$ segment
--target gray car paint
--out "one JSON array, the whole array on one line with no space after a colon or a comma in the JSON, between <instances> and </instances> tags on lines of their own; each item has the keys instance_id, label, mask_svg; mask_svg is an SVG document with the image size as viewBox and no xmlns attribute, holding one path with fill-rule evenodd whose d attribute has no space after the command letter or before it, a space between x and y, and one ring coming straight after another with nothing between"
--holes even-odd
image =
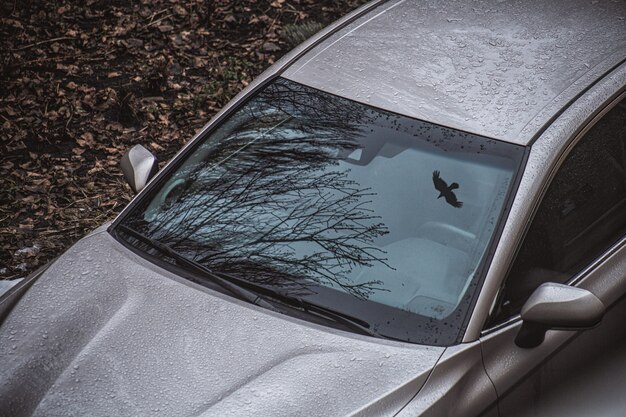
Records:
<instances>
[{"instance_id":1,"label":"gray car paint","mask_svg":"<svg viewBox=\"0 0 626 417\"><path fill-rule=\"evenodd\" d=\"M154 176L158 170L157 159L151 152L141 145L135 145L124 154L120 163L120 167L128 184L135 193L142 190L146 185L152 176Z\"/></svg>"},{"instance_id":2,"label":"gray car paint","mask_svg":"<svg viewBox=\"0 0 626 417\"><path fill-rule=\"evenodd\" d=\"M436 0L416 2L402 0L389 2L352 23L322 43L284 72L286 78L338 95L409 116L465 131L526 145L541 128L573 98L601 75L624 58L626 51L626 2L606 0L530 1L479 1L465 2Z\"/></svg>"},{"instance_id":3,"label":"gray car paint","mask_svg":"<svg viewBox=\"0 0 626 417\"><path fill-rule=\"evenodd\" d=\"M401 417L412 417L416 416L431 417L447 416L464 417L472 417L476 416L487 417L499 416L496 405L497 394L493 385L484 371L480 342L474 342L455 346L448 348L438 363L421 392L396 416Z\"/></svg>"},{"instance_id":4,"label":"gray car paint","mask_svg":"<svg viewBox=\"0 0 626 417\"><path fill-rule=\"evenodd\" d=\"M622 299L619 303L609 310L598 327L581 333L558 351L509 392L502 392L499 407L501 415L509 417L546 416L588 417L592 416L611 417L623 417L626 409L626 397L623 390L626 385L626 329L623 325L623 319L626 315L626 299Z\"/></svg>"},{"instance_id":5,"label":"gray car paint","mask_svg":"<svg viewBox=\"0 0 626 417\"><path fill-rule=\"evenodd\" d=\"M544 415L562 415L583 417L593 415L622 417L626 403L621 388L626 380L626 358L622 353L626 347L626 330L623 325L623 319L626 308L624 272L626 268L626 239L618 243L605 257L586 272L580 286L593 292L610 308L597 328L583 332L558 330L549 331L544 342L534 349L523 349L515 346L514 339L519 329L519 321L483 337L481 342L483 350L485 367L501 399L500 410L503 415L511 416Z\"/></svg>"},{"instance_id":6,"label":"gray car paint","mask_svg":"<svg viewBox=\"0 0 626 417\"><path fill-rule=\"evenodd\" d=\"M531 349L518 348L514 341L522 322L518 320L485 335L481 339L483 345L485 366L499 393L503 394L514 387L527 374L565 344L569 342L581 332L575 331L558 330L547 332L545 341L538 347ZM583 277L579 286L588 290L598 297L607 308L614 306L626 293L626 281L623 276L626 269L626 239L623 239L614 246L601 261L581 273ZM622 321L619 327L623 328Z\"/></svg>"},{"instance_id":7,"label":"gray car paint","mask_svg":"<svg viewBox=\"0 0 626 417\"><path fill-rule=\"evenodd\" d=\"M371 415L367 407L376 409L376 415L393 415L416 394L444 349L381 340L319 326L251 305L186 281L144 260L127 249L106 233L100 232L80 241L45 272L19 302L0 328L0 356L4 362L0 370L0 416L94 416L117 415L235 416L248 415L294 416Z\"/></svg>"}]
</instances>

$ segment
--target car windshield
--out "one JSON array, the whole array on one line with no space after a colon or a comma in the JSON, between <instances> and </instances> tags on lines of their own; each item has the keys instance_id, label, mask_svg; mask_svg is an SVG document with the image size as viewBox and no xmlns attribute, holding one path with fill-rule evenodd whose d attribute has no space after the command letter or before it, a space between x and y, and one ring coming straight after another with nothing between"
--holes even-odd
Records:
<instances>
[{"instance_id":1,"label":"car windshield","mask_svg":"<svg viewBox=\"0 0 626 417\"><path fill-rule=\"evenodd\" d=\"M122 219L120 223L168 247L212 271L265 287L359 318L379 334L401 340L436 345L457 343L480 280L480 273L523 154L524 148L397 115L279 78L232 112L226 120L201 138L181 156ZM128 234L117 234L144 252L150 250Z\"/></svg>"}]
</instances>

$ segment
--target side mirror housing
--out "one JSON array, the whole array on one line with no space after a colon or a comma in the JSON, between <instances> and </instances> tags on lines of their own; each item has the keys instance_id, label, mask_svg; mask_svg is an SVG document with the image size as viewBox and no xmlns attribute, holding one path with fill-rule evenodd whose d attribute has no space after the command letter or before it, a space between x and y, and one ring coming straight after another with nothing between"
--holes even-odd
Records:
<instances>
[{"instance_id":1,"label":"side mirror housing","mask_svg":"<svg viewBox=\"0 0 626 417\"><path fill-rule=\"evenodd\" d=\"M137 193L142 190L151 178L158 172L157 159L151 152L141 145L135 145L124 154L120 163L122 171L126 180L134 192Z\"/></svg>"},{"instance_id":2,"label":"side mirror housing","mask_svg":"<svg viewBox=\"0 0 626 417\"><path fill-rule=\"evenodd\" d=\"M523 323L515 341L518 346L525 348L536 347L544 341L546 330L553 329L570 330L585 329L593 327L601 321L605 311L605 306L593 293L584 289L556 283L544 283L535 290L523 306L521 313Z\"/></svg>"}]
</instances>

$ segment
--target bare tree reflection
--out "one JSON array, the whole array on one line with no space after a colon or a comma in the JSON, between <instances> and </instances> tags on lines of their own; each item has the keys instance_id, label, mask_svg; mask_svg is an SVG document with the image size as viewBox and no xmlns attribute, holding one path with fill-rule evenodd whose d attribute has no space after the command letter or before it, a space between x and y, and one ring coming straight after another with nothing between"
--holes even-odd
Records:
<instances>
[{"instance_id":1,"label":"bare tree reflection","mask_svg":"<svg viewBox=\"0 0 626 417\"><path fill-rule=\"evenodd\" d=\"M375 115L359 104L342 100L287 82L278 82L269 87L236 114L186 161L146 207L143 217L132 219L131 227L141 230L183 254L215 271L233 275L262 284L283 287L292 291L305 289L310 282L336 286L363 298L374 289L380 289L377 281L353 282L347 276L356 267L366 267L378 263L386 264L385 252L372 245L375 239L389 232L370 207L371 191L348 178L349 169L339 162L362 145L356 140Z\"/></svg>"}]
</instances>

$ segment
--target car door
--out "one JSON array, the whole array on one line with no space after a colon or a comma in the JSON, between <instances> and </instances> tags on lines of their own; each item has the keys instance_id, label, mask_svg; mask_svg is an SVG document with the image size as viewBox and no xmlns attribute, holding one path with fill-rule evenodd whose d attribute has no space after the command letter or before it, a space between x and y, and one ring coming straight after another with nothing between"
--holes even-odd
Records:
<instances>
[{"instance_id":1,"label":"car door","mask_svg":"<svg viewBox=\"0 0 626 417\"><path fill-rule=\"evenodd\" d=\"M623 296L626 292L626 102L623 96L605 108L603 116L595 122L571 149L556 173L541 202L500 292L488 324L481 338L485 368L497 391L500 416L626 416L626 396L622 395L626 382L626 301ZM531 348L523 348L516 345L515 340L522 323L519 312L531 293L544 282L562 283L588 289L602 301L607 309L600 324L589 330L549 330L541 345Z\"/></svg>"}]
</instances>

